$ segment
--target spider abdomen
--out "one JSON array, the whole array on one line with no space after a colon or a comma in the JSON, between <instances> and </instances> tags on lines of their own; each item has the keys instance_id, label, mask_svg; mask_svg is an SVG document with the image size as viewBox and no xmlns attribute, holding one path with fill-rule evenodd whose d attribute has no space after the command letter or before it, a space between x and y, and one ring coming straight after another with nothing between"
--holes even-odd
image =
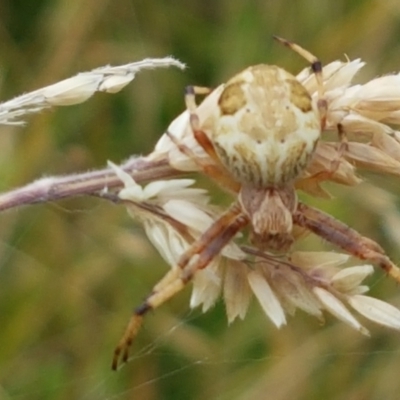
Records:
<instances>
[{"instance_id":1,"label":"spider abdomen","mask_svg":"<svg viewBox=\"0 0 400 400\"><path fill-rule=\"evenodd\" d=\"M246 69L228 81L218 101L219 111L218 117L205 122L204 129L210 138L221 161L237 181L257 187L266 187L284 184L296 178L306 166L313 153L320 134L320 117L315 103L305 88L288 72L275 66L257 65Z\"/></svg>"}]
</instances>

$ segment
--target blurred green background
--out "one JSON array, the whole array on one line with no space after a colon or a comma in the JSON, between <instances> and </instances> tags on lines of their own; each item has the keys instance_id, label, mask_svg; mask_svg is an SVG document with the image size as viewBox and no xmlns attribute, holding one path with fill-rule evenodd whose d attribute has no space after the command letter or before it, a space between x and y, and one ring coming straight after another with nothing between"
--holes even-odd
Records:
<instances>
[{"instance_id":1,"label":"blurred green background","mask_svg":"<svg viewBox=\"0 0 400 400\"><path fill-rule=\"evenodd\" d=\"M265 399L399 399L400 334L366 323L373 336L369 340L328 316L326 326L301 313L290 319L288 326L278 332L266 318L254 301L245 320L227 326L222 303L205 315L188 309L189 289L148 317L132 349L132 361L117 373L110 371L111 354L134 305L138 304L168 268L144 237L141 227L127 216L125 209L96 199L78 198L51 204L29 206L0 215L0 399ZM172 69L143 72L122 92L115 95L99 94L83 105L46 111L28 118L26 128L2 127L0 138L0 190L5 191L46 175L65 174L103 167L108 159L118 163L133 154L147 154L170 121L183 109L183 90L187 83L214 86L248 65L265 62L277 64L295 73L305 66L304 60L271 40L273 33L296 41L327 62L343 57L362 58L369 63L358 79L400 70L400 6L396 0L306 0L300 1L194 0L140 0L1 0L0 5L0 93L3 100L105 64L116 65L148 57L173 55L190 66L185 73ZM310 201L380 242L396 262L400 262L397 238L400 226L396 202L399 178L378 178L365 174L393 196L364 187L331 189L336 196L333 201ZM372 293L400 307L400 289L379 271L371 280ZM310 239L303 248L327 249L320 239ZM391 221L390 230L383 221Z\"/></svg>"}]
</instances>

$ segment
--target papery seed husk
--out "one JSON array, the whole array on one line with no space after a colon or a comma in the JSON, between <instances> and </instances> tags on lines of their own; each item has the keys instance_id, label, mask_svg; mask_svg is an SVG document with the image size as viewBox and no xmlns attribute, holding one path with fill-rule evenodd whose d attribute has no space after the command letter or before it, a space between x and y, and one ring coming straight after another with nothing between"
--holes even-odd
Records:
<instances>
[{"instance_id":1,"label":"papery seed husk","mask_svg":"<svg viewBox=\"0 0 400 400\"><path fill-rule=\"evenodd\" d=\"M265 313L278 328L287 323L285 316L284 311L278 299L263 275L257 271L251 271L247 276L249 284L254 294L257 298Z\"/></svg>"},{"instance_id":2,"label":"papery seed husk","mask_svg":"<svg viewBox=\"0 0 400 400\"><path fill-rule=\"evenodd\" d=\"M400 330L400 310L390 304L378 299L367 296L359 295L355 295L353 296L349 296L348 301L349 303L354 309L365 317L379 324L393 329Z\"/></svg>"},{"instance_id":3,"label":"papery seed husk","mask_svg":"<svg viewBox=\"0 0 400 400\"><path fill-rule=\"evenodd\" d=\"M236 317L243 319L245 317L251 298L251 290L247 280L248 268L244 263L234 260L227 260L227 264L225 274L223 292L227 315L229 323L233 322Z\"/></svg>"},{"instance_id":4,"label":"papery seed husk","mask_svg":"<svg viewBox=\"0 0 400 400\"><path fill-rule=\"evenodd\" d=\"M336 298L333 294L322 288L318 287L314 287L313 291L317 296L327 311L328 311L337 318L341 320L361 333L368 336L369 334L368 330L361 325L348 310L340 300Z\"/></svg>"}]
</instances>

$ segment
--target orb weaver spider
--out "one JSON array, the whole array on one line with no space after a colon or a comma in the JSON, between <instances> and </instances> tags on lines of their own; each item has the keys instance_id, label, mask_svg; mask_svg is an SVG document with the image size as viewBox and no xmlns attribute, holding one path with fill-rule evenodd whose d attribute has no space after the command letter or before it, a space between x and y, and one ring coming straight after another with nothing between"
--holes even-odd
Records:
<instances>
[{"instance_id":1,"label":"orb weaver spider","mask_svg":"<svg viewBox=\"0 0 400 400\"><path fill-rule=\"evenodd\" d=\"M201 171L226 188L237 194L237 199L180 257L177 267L170 270L154 287L147 299L134 311L124 334L114 352L112 368L117 369L121 356L123 363L127 361L131 344L138 331L147 312L158 307L183 289L193 278L197 271L206 268L236 234L248 225L252 244L261 251L270 250L286 252L294 241L292 229L295 225L312 232L356 257L376 263L399 283L400 271L386 255L379 245L331 216L301 202L297 198L295 183L307 167L314 153L319 139L325 127L328 107L324 92L321 62L313 55L298 45L281 38L274 38L297 53L309 62L316 79L318 90L317 100L313 99L295 77L280 67L262 64L250 67L229 79L218 98L218 112L201 123L196 113L196 95L208 95L212 90L202 87L190 86L186 89L185 102L190 115L190 127L197 142L208 155L209 159L200 158L188 147L180 143L172 134L168 135L181 152L193 159ZM312 178L320 181L326 180L338 167L341 157L346 150L346 137L340 122L337 126L339 138L338 160L333 161L330 170L318 174Z\"/></svg>"}]
</instances>

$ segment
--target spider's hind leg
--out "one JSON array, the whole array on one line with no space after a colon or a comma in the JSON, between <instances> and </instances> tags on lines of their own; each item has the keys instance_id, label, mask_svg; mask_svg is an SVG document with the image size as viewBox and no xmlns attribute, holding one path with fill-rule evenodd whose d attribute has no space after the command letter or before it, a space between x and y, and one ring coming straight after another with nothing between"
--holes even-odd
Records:
<instances>
[{"instance_id":1,"label":"spider's hind leg","mask_svg":"<svg viewBox=\"0 0 400 400\"><path fill-rule=\"evenodd\" d=\"M368 260L377 264L389 275L400 284L400 270L390 259L379 245L371 239L363 236L353 229L329 215L323 212L299 202L297 210L293 217L293 221L297 225L305 228L323 238L329 242L336 245L359 259Z\"/></svg>"}]
</instances>

